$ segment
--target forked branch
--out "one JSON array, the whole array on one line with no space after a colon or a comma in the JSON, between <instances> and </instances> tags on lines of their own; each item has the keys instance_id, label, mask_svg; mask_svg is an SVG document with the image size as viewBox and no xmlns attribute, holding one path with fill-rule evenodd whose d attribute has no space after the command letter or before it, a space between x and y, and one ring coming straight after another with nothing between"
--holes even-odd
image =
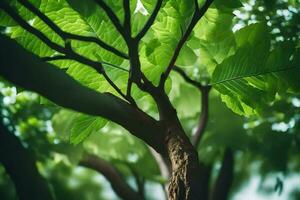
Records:
<instances>
[{"instance_id":1,"label":"forked branch","mask_svg":"<svg viewBox=\"0 0 300 200\"><path fill-rule=\"evenodd\" d=\"M199 145L204 133L205 129L207 125L209 112L209 94L211 87L210 85L203 85L199 82L192 79L186 74L184 70L177 66L174 66L173 70L180 74L186 82L198 88L201 93L201 112L196 130L191 139L192 144L197 148Z\"/></svg>"},{"instance_id":2,"label":"forked branch","mask_svg":"<svg viewBox=\"0 0 300 200\"><path fill-rule=\"evenodd\" d=\"M203 17L206 12L211 4L212 4L213 0L206 0L205 4L199 9L197 1L195 0L195 10L189 25L186 30L185 32L179 41L176 47L172 57L168 65L166 70L161 76L160 82L158 86L163 87L165 82L169 75L171 71L174 66L176 61L183 46L188 39L189 36L199 20Z\"/></svg>"},{"instance_id":3,"label":"forked branch","mask_svg":"<svg viewBox=\"0 0 300 200\"><path fill-rule=\"evenodd\" d=\"M65 41L68 39L72 39L82 41L88 42L92 42L98 45L104 49L113 53L116 55L125 59L128 59L128 55L109 45L105 43L105 42L98 38L94 37L83 36L70 33L64 31L58 26L49 18L27 0L18 0L21 4L41 19L48 26Z\"/></svg>"},{"instance_id":4,"label":"forked branch","mask_svg":"<svg viewBox=\"0 0 300 200\"><path fill-rule=\"evenodd\" d=\"M51 64L43 61L35 55L22 47L14 41L5 36L0 34L0 65L0 75L7 80L25 89L37 92L60 106L90 115L103 117L122 126L132 134L141 139L154 148L157 152L164 152L162 128L158 121L157 121L142 111L132 106L122 99L108 93L100 93L86 87L79 83L64 72Z\"/></svg>"},{"instance_id":5,"label":"forked branch","mask_svg":"<svg viewBox=\"0 0 300 200\"><path fill-rule=\"evenodd\" d=\"M38 38L48 46L54 50L58 52L63 54L70 59L74 60L82 64L86 65L95 69L98 73L103 75L108 82L117 92L120 95L125 99L130 102L132 102L126 96L113 82L106 73L102 65L102 63L91 60L73 51L70 47L66 45L66 47L61 46L54 42L53 42L46 36L40 31L30 25L17 13L6 3L4 2L0 2L0 8L2 9L18 23L24 29Z\"/></svg>"}]
</instances>

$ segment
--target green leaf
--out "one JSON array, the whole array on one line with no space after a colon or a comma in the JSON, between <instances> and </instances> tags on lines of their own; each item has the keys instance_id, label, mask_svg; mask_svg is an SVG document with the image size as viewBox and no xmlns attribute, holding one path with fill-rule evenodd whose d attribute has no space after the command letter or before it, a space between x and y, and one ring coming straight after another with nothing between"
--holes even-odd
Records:
<instances>
[{"instance_id":1,"label":"green leaf","mask_svg":"<svg viewBox=\"0 0 300 200\"><path fill-rule=\"evenodd\" d=\"M78 114L74 120L73 123L71 130L70 141L73 144L78 144L88 137L90 135L97 132L103 127L104 127L107 122L108 121L102 118L96 117L80 114Z\"/></svg>"},{"instance_id":2,"label":"green leaf","mask_svg":"<svg viewBox=\"0 0 300 200\"><path fill-rule=\"evenodd\" d=\"M289 44L284 44L274 49L270 53L269 49L270 47L269 34L263 24L256 24L245 27L235 34L238 47L234 55L227 58L221 63L217 65L215 70L214 70L211 82L222 95L222 99L234 112L248 116L255 113L258 114L262 113L275 99L275 95L278 91L280 94L291 90L293 83L297 83L297 81L293 81L289 83L291 79L283 76L283 74L300 67L297 57L299 57L293 46ZM259 40L264 37L264 41ZM295 84L293 88L298 88Z\"/></svg>"},{"instance_id":3,"label":"green leaf","mask_svg":"<svg viewBox=\"0 0 300 200\"><path fill-rule=\"evenodd\" d=\"M268 70L265 63L266 61L265 53L264 49L262 50L256 48L256 47L249 45L245 45L238 49L235 54L224 60L221 64L217 65L212 77L212 84L216 84L231 80L245 77L253 75L258 75L262 74Z\"/></svg>"},{"instance_id":4,"label":"green leaf","mask_svg":"<svg viewBox=\"0 0 300 200\"><path fill-rule=\"evenodd\" d=\"M238 47L240 47L248 43L259 48L264 49L267 51L269 50L270 46L270 31L268 27L265 23L256 23L247 26L241 29L235 33L236 42Z\"/></svg>"},{"instance_id":5,"label":"green leaf","mask_svg":"<svg viewBox=\"0 0 300 200\"><path fill-rule=\"evenodd\" d=\"M186 45L181 49L181 50L178 58L176 62L177 65L184 66L190 66L194 64L196 62L197 58L196 54L194 52L191 48Z\"/></svg>"}]
</instances>

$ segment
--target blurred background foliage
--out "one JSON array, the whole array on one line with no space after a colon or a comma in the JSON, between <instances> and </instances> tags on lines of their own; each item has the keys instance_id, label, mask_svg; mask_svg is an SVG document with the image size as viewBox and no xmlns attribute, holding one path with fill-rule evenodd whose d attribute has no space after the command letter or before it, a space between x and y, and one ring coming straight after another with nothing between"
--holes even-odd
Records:
<instances>
[{"instance_id":1,"label":"blurred background foliage","mask_svg":"<svg viewBox=\"0 0 300 200\"><path fill-rule=\"evenodd\" d=\"M166 180L161 176L150 149L142 142L114 124L87 117L82 114L60 108L39 96L33 93L25 91L2 80L0 85L1 103L1 114L10 132L18 137L25 149L29 149L36 161L40 173L45 177L57 199L82 199L86 200L109 199L118 199L107 180L99 173L80 165L81 159L87 154L94 154L106 160L120 172L122 176L134 190L138 190L141 181L146 199L165 199L163 185ZM232 199L300 199L300 190L297 186L300 182L300 134L300 95L296 93L288 93L277 95L270 105L259 115L252 115L247 118L236 114L227 108L221 99L220 94L217 90L213 90L210 95L210 110L209 123L204 137L198 150L201 160L205 163L213 166L212 178L215 179L220 168L224 149L229 148L234 152L234 182L230 195ZM259 22L264 22L271 28L271 44L273 49L286 42L299 47L300 27L300 0L242 0L243 6L234 11L234 16L230 16L222 6L218 7L224 18L234 22L227 27L219 27L224 31L228 29L236 31L247 25ZM187 132L191 133L198 120L200 109L200 95L197 90L186 83L176 74L172 74L172 88L170 92L171 99ZM4 168L0 166L0 199L17 199L13 183L5 172ZM203 70L200 65L198 70L189 72L197 79L204 83L210 81L209 69ZM155 115L155 108L145 103L144 108ZM148 97L144 95L140 103L146 102ZM145 7L149 6L150 2L144 1ZM189 64L181 60L182 65ZM206 52L200 50L200 55ZM155 41L151 41L155 47ZM153 78L157 73L153 72ZM159 23L156 28L159 29Z\"/></svg>"}]
</instances>

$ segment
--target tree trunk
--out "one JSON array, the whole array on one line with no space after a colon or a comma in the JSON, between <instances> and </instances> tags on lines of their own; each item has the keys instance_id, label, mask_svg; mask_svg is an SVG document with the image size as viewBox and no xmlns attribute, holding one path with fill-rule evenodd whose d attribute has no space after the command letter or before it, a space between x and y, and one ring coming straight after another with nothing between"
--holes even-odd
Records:
<instances>
[{"instance_id":1,"label":"tree trunk","mask_svg":"<svg viewBox=\"0 0 300 200\"><path fill-rule=\"evenodd\" d=\"M177 112L173 107L168 97L162 90L152 92L154 98L157 103L160 116L160 120L165 128L165 140L166 154L162 155L165 159L170 161L172 171L168 189L168 200L205 200L205 190L206 186L201 183L204 183L203 178L201 175L201 169L198 158L198 154L196 150L185 133L177 116Z\"/></svg>"},{"instance_id":2,"label":"tree trunk","mask_svg":"<svg viewBox=\"0 0 300 200\"><path fill-rule=\"evenodd\" d=\"M204 199L203 195L204 193L203 188L205 187L201 183L201 174L197 151L194 148L189 141L177 135L172 137L168 140L167 145L169 156L171 161L172 171L171 179L170 181L168 195L170 200L197 200Z\"/></svg>"}]
</instances>

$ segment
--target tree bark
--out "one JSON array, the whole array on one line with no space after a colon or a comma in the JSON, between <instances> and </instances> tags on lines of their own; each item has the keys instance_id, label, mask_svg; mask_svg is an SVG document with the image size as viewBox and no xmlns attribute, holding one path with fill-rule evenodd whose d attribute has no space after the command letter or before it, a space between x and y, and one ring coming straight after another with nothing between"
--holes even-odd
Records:
<instances>
[{"instance_id":1,"label":"tree bark","mask_svg":"<svg viewBox=\"0 0 300 200\"><path fill-rule=\"evenodd\" d=\"M39 173L37 168L33 157L28 150L24 148L18 138L8 131L6 127L0 121L0 161L3 165L6 171L9 175L13 182L15 186L17 194L20 200L52 200L54 199L48 185L44 179Z\"/></svg>"},{"instance_id":2,"label":"tree bark","mask_svg":"<svg viewBox=\"0 0 300 200\"><path fill-rule=\"evenodd\" d=\"M198 158L198 154L196 150L185 133L177 116L177 112L173 107L168 97L162 88L157 88L150 92L158 106L160 116L160 120L165 128L164 140L167 151L166 157L167 156L166 160L169 160L171 165L171 171L172 171L169 185L168 190L168 196L169 200L204 200L204 196L205 191L202 189L206 188L200 183L203 183L201 175L201 170Z\"/></svg>"},{"instance_id":3,"label":"tree bark","mask_svg":"<svg viewBox=\"0 0 300 200\"><path fill-rule=\"evenodd\" d=\"M36 56L25 50L14 41L0 34L0 75L6 79L26 89L34 91L44 96L59 105L68 108L91 115L100 116L119 124L131 133L144 141L152 147L163 156L166 160L170 160L172 171L172 175L169 187L169 198L172 200L183 200L188 199L202 200L205 193L202 179L201 174L197 151L193 146L186 135L179 121L176 111L171 104L168 97L162 88L152 88L151 94L157 104L161 120L157 121L145 113L129 104L125 101L115 96L108 94L96 92L83 86L62 71L50 64L43 62Z\"/></svg>"},{"instance_id":4,"label":"tree bark","mask_svg":"<svg viewBox=\"0 0 300 200\"><path fill-rule=\"evenodd\" d=\"M204 199L203 194L204 194L203 187L201 184L201 173L200 168L197 151L193 147L187 140L182 137L178 136L173 136L168 140L167 144L170 160L171 160L172 172L171 178L169 186L169 191L168 195L170 200L197 200Z\"/></svg>"}]
</instances>

